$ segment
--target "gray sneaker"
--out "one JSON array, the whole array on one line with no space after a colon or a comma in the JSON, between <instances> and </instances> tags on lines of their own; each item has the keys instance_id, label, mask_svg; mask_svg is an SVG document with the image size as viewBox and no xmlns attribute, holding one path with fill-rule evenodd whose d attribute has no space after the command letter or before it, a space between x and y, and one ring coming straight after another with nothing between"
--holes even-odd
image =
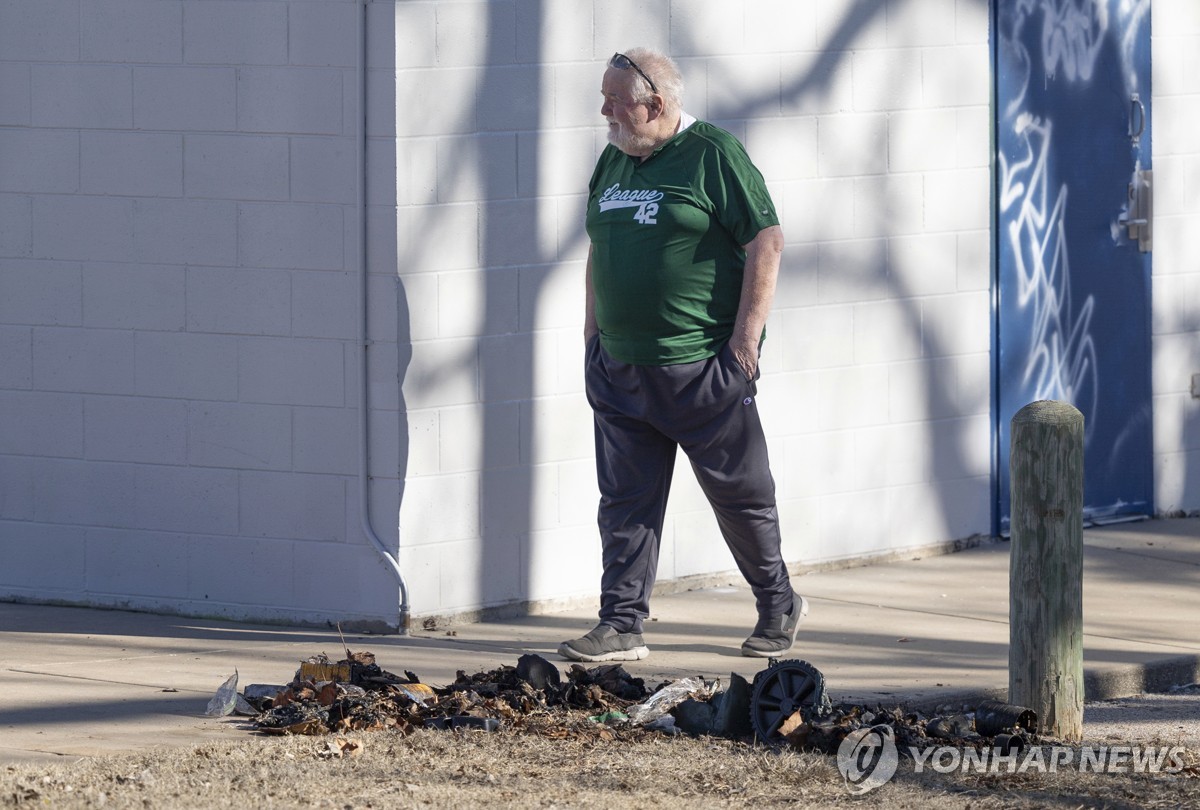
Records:
<instances>
[{"instance_id":1,"label":"gray sneaker","mask_svg":"<svg viewBox=\"0 0 1200 810\"><path fill-rule=\"evenodd\" d=\"M767 658L775 657L787 651L793 644L798 624L806 617L809 608L808 601L801 595L793 592L793 605L790 614L760 618L753 632L742 644L741 651L743 656Z\"/></svg>"},{"instance_id":2,"label":"gray sneaker","mask_svg":"<svg viewBox=\"0 0 1200 810\"><path fill-rule=\"evenodd\" d=\"M570 660L589 662L620 661L634 661L646 658L649 652L640 633L619 633L611 626L601 623L585 635L579 638L563 642L557 650L560 655Z\"/></svg>"}]
</instances>

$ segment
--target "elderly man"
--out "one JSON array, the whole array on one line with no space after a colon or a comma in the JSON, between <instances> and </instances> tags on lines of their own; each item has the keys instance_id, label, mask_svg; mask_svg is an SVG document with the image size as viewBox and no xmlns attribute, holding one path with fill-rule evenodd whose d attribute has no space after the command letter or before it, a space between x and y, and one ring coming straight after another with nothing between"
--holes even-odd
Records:
<instances>
[{"instance_id":1,"label":"elderly man","mask_svg":"<svg viewBox=\"0 0 1200 810\"><path fill-rule=\"evenodd\" d=\"M563 642L558 652L568 659L584 661L638 660L648 655L641 624L648 615L676 450L682 447L712 508L729 549L757 599L758 623L740 649L745 656L774 657L792 647L797 625L807 612L807 601L792 590L782 557L774 485L755 399L761 347L784 242L775 209L761 175L733 135L687 114L681 108L682 78L672 59L644 48L613 55L603 76L601 112L608 122L609 144L601 154L590 182L586 224L591 243L588 261L585 323L587 396L593 408L603 565L600 624L583 637ZM679 538L678 555L686 554L687 538Z\"/></svg>"}]
</instances>

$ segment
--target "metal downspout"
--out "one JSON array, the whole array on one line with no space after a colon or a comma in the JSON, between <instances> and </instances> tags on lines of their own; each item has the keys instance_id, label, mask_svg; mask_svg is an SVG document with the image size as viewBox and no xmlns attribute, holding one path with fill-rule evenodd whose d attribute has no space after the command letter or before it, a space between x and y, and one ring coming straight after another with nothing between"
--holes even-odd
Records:
<instances>
[{"instance_id":1,"label":"metal downspout","mask_svg":"<svg viewBox=\"0 0 1200 810\"><path fill-rule=\"evenodd\" d=\"M367 16L370 0L361 0L358 24L357 72L358 100L356 155L358 192L357 207L358 220L356 254L358 275L359 407L359 473L360 515L363 532L394 574L400 589L399 623L398 632L403 635L408 633L410 612L408 587L398 561L378 536L372 524L370 513L368 362L368 353L371 342L368 335L368 280L366 231L367 227L366 127L367 95Z\"/></svg>"}]
</instances>

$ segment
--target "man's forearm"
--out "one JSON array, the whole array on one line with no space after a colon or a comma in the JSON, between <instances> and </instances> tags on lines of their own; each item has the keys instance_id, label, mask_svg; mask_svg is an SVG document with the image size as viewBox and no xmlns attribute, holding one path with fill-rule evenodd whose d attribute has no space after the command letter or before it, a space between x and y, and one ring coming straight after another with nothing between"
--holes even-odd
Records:
<instances>
[{"instance_id":1,"label":"man's forearm","mask_svg":"<svg viewBox=\"0 0 1200 810\"><path fill-rule=\"evenodd\" d=\"M737 317L731 342L734 353L748 375L752 376L758 361L758 345L769 314L775 291L784 243L782 231L779 226L772 226L761 231L751 242L744 246L746 251L746 261Z\"/></svg>"}]
</instances>

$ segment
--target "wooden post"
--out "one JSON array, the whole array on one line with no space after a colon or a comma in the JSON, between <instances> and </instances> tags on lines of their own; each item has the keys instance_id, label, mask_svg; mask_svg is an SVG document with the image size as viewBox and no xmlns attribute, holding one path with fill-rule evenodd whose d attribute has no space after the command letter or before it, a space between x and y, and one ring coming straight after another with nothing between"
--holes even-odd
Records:
<instances>
[{"instance_id":1,"label":"wooden post","mask_svg":"<svg viewBox=\"0 0 1200 810\"><path fill-rule=\"evenodd\" d=\"M1038 712L1040 734L1071 741L1082 740L1084 685L1083 677L1082 556L1083 456L1084 419L1082 413L1067 403L1041 400L1027 405L1013 417L1010 454L1011 508L1009 702Z\"/></svg>"}]
</instances>

